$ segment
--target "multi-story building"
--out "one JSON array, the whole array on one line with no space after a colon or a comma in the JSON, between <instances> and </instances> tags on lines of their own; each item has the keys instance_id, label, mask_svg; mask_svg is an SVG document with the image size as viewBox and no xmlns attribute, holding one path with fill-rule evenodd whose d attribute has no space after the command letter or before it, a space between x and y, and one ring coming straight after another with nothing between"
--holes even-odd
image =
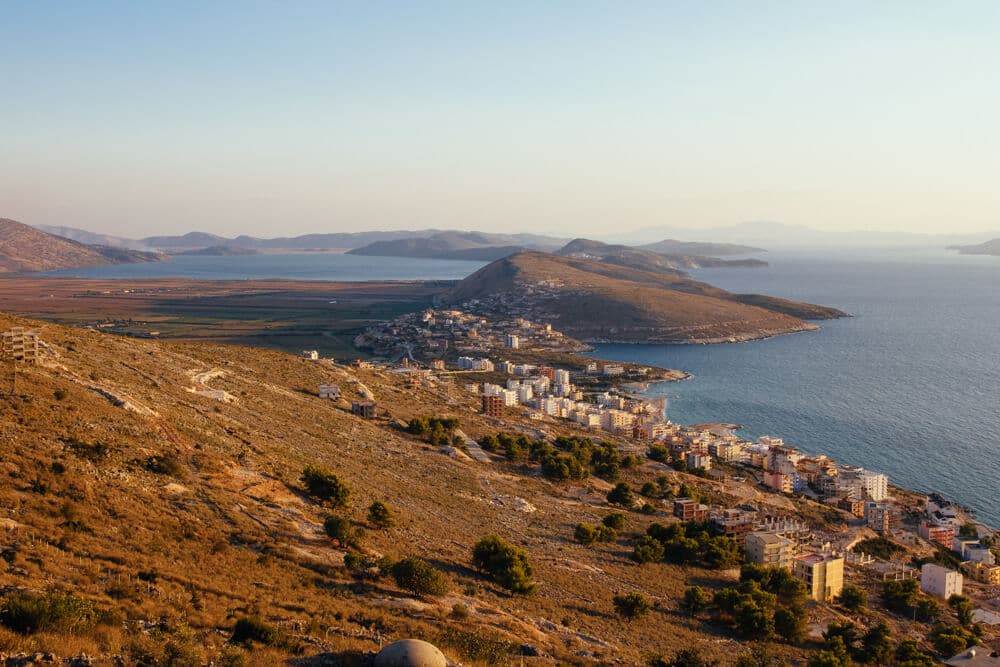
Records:
<instances>
[{"instance_id":1,"label":"multi-story building","mask_svg":"<svg viewBox=\"0 0 1000 667\"><path fill-rule=\"evenodd\" d=\"M764 472L763 479L763 484L768 487L781 492L789 493L793 491L793 480L792 476L779 472L769 470Z\"/></svg>"},{"instance_id":2,"label":"multi-story building","mask_svg":"<svg viewBox=\"0 0 1000 667\"><path fill-rule=\"evenodd\" d=\"M685 456L686 465L688 470L692 470L701 469L706 471L711 469L712 459L708 456L704 454L694 452L690 452Z\"/></svg>"},{"instance_id":3,"label":"multi-story building","mask_svg":"<svg viewBox=\"0 0 1000 667\"><path fill-rule=\"evenodd\" d=\"M520 349L520 340L519 336L512 334L508 334L505 338L505 342L506 346L512 349Z\"/></svg>"},{"instance_id":4,"label":"multi-story building","mask_svg":"<svg viewBox=\"0 0 1000 667\"><path fill-rule=\"evenodd\" d=\"M555 370L553 381L556 385L570 385L570 374L568 370L562 369Z\"/></svg>"},{"instance_id":5,"label":"multi-story building","mask_svg":"<svg viewBox=\"0 0 1000 667\"><path fill-rule=\"evenodd\" d=\"M685 521L705 521L708 515L708 507L691 498L676 498L673 503L673 515Z\"/></svg>"},{"instance_id":6,"label":"multi-story building","mask_svg":"<svg viewBox=\"0 0 1000 667\"><path fill-rule=\"evenodd\" d=\"M897 516L893 508L886 503L870 502L865 503L865 510L864 514L867 526L873 530L880 533L886 533L893 529L897 521Z\"/></svg>"},{"instance_id":7,"label":"multi-story building","mask_svg":"<svg viewBox=\"0 0 1000 667\"><path fill-rule=\"evenodd\" d=\"M838 508L843 510L857 517L861 518L865 518L865 509L866 505L864 501L856 497L845 497L838 501Z\"/></svg>"},{"instance_id":8,"label":"multi-story building","mask_svg":"<svg viewBox=\"0 0 1000 667\"><path fill-rule=\"evenodd\" d=\"M783 536L772 533L753 531L748 533L745 540L746 546L746 557L748 562L769 567L789 567L796 547L793 541Z\"/></svg>"},{"instance_id":9,"label":"multi-story building","mask_svg":"<svg viewBox=\"0 0 1000 667\"><path fill-rule=\"evenodd\" d=\"M953 595L961 595L963 588L963 578L961 573L932 563L925 563L921 569L921 590L929 594L946 600Z\"/></svg>"},{"instance_id":10,"label":"multi-story building","mask_svg":"<svg viewBox=\"0 0 1000 667\"><path fill-rule=\"evenodd\" d=\"M991 564L984 562L968 561L961 564L962 572L971 579L983 583L991 585L1000 585L1000 566Z\"/></svg>"},{"instance_id":11,"label":"multi-story building","mask_svg":"<svg viewBox=\"0 0 1000 667\"><path fill-rule=\"evenodd\" d=\"M716 441L708 444L708 453L720 461L732 463L743 461L744 447L740 442Z\"/></svg>"},{"instance_id":12,"label":"multi-story building","mask_svg":"<svg viewBox=\"0 0 1000 667\"><path fill-rule=\"evenodd\" d=\"M496 395L484 395L482 398L482 410L483 414L493 417L499 417L503 416L505 404L503 397Z\"/></svg>"},{"instance_id":13,"label":"multi-story building","mask_svg":"<svg viewBox=\"0 0 1000 667\"><path fill-rule=\"evenodd\" d=\"M797 556L792 560L792 572L794 576L804 582L807 588L807 593L811 599L819 601L829 601L841 594L843 587L843 577L844 559L841 557L818 553L810 553Z\"/></svg>"},{"instance_id":14,"label":"multi-story building","mask_svg":"<svg viewBox=\"0 0 1000 667\"><path fill-rule=\"evenodd\" d=\"M604 365L602 369L603 374L607 376L619 376L624 374L624 367L620 365Z\"/></svg>"},{"instance_id":15,"label":"multi-story building","mask_svg":"<svg viewBox=\"0 0 1000 667\"><path fill-rule=\"evenodd\" d=\"M862 490L866 497L875 502L884 502L888 497L888 477L884 474L865 470L861 470L859 477L862 485Z\"/></svg>"},{"instance_id":16,"label":"multi-story building","mask_svg":"<svg viewBox=\"0 0 1000 667\"><path fill-rule=\"evenodd\" d=\"M756 523L756 513L737 509L726 509L710 515L710 521L717 532L723 536L734 539L739 546L744 547L746 543L746 536L753 530Z\"/></svg>"},{"instance_id":17,"label":"multi-story building","mask_svg":"<svg viewBox=\"0 0 1000 667\"><path fill-rule=\"evenodd\" d=\"M930 521L922 521L918 527L918 534L925 539L951 549L956 533L956 528L954 524L948 523L937 523Z\"/></svg>"}]
</instances>

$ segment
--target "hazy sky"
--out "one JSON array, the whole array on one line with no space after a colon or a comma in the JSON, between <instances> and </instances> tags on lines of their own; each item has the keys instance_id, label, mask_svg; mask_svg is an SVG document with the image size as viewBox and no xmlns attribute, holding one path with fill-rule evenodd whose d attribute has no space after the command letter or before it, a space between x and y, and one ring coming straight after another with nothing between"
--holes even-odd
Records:
<instances>
[{"instance_id":1,"label":"hazy sky","mask_svg":"<svg viewBox=\"0 0 1000 667\"><path fill-rule=\"evenodd\" d=\"M1000 2L964 2L752 2L468 2L60 2L0 0L0 216L133 236L198 229L226 234L284 235L318 231L436 227L599 235L653 225L698 227L771 219L829 229L972 231L1000 228Z\"/></svg>"}]
</instances>

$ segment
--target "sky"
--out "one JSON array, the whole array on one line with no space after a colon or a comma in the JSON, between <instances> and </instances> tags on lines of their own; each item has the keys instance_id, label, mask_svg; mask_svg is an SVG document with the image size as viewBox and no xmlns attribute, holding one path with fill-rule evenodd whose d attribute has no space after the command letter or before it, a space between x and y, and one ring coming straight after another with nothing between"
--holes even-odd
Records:
<instances>
[{"instance_id":1,"label":"sky","mask_svg":"<svg viewBox=\"0 0 1000 667\"><path fill-rule=\"evenodd\" d=\"M766 2L421 1L307 2L65 2L0 0L0 216L134 237L191 231L268 236L375 229L447 228L599 236L647 227L703 228L766 220L840 231L978 232L1000 228L1000 4L994 1Z\"/></svg>"}]
</instances>

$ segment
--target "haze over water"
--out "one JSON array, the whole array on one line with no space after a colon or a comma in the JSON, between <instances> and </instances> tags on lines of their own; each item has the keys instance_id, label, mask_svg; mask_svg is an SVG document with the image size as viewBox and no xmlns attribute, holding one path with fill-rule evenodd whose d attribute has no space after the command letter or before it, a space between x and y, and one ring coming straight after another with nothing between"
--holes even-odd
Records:
<instances>
[{"instance_id":1,"label":"haze over water","mask_svg":"<svg viewBox=\"0 0 1000 667\"><path fill-rule=\"evenodd\" d=\"M652 385L649 394L668 397L667 416L680 423L733 422L746 426L740 434L751 439L764 434L779 436L808 453L825 453L838 461L886 472L893 484L924 491L937 491L975 510L979 519L1000 526L1000 385L1000 258L954 256L938 250L921 253L873 252L860 256L769 256L769 269L719 269L695 271L695 277L733 291L765 293L839 307L855 317L822 323L822 331L739 344L704 346L678 345L599 345L596 354L603 358L654 364L692 372L690 381Z\"/></svg>"}]
</instances>

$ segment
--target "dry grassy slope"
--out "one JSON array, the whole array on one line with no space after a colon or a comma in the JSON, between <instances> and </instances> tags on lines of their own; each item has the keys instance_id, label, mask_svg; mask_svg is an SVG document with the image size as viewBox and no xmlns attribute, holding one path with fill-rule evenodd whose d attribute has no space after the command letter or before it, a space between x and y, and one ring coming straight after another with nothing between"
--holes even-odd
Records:
<instances>
[{"instance_id":1,"label":"dry grassy slope","mask_svg":"<svg viewBox=\"0 0 1000 667\"><path fill-rule=\"evenodd\" d=\"M759 337L817 328L791 313L836 316L839 311L760 296L753 305L738 302L743 298L707 284L674 275L619 266L597 261L558 257L541 253L524 253L495 262L462 281L449 296L455 303L505 292L521 293L543 281L559 281L559 298L530 298L533 316L552 320L560 330L580 339L653 342L666 341L705 341Z\"/></svg>"},{"instance_id":2,"label":"dry grassy slope","mask_svg":"<svg viewBox=\"0 0 1000 667\"><path fill-rule=\"evenodd\" d=\"M651 519L634 513L619 543L586 548L571 541L573 525L582 520L594 522L610 510L603 501L608 484L594 479L584 485L561 487L491 464L464 462L450 458L396 430L389 420L364 421L310 394L321 380L339 380L348 400L358 394L349 381L355 372L258 349L142 341L0 317L0 327L34 323L55 353L17 376L16 394L0 396L0 436L3 440L0 516L21 525L0 535L17 552L1 578L6 586L71 589L133 619L166 619L171 631L183 621L192 627L198 652L209 659L225 639L234 613L255 609L271 622L301 629L311 653L375 648L372 627L388 638L415 635L434 639L447 626L483 634L497 633L538 647L554 658L535 660L534 664L589 662L576 654L585 650L636 665L646 653L698 644L714 655L733 657L733 644L672 610L688 579L711 585L711 573L662 565L635 566L629 559L629 542ZM401 519L398 527L385 532L370 531L364 545L376 553L427 558L448 571L453 592L443 600L415 601L382 579L358 595L342 566L342 554L321 532L324 510L299 493L298 476L309 462L333 468L353 489L351 517L363 522L365 506L377 499L390 503ZM393 374L356 371L394 420L425 414L456 414L472 437L496 429L470 410L472 397L455 389L409 392ZM540 591L531 597L511 597L469 570L471 545L481 536L494 532L525 547L532 556ZM18 637L0 630L0 650L40 648L108 654L134 642L159 641L107 629L81 637ZM664 606L642 622L628 627L612 615L613 593L642 590ZM176 457L183 470L176 478L147 471L143 463L153 455ZM469 620L449 620L446 614L457 601L473 610ZM629 477L635 485L664 472L648 465ZM139 572L158 572L154 585L136 581ZM263 652L253 659L267 665L278 658ZM86 450L99 443L109 450L103 456ZM65 473L53 472L53 461L65 465ZM522 512L520 499L538 509Z\"/></svg>"}]
</instances>

